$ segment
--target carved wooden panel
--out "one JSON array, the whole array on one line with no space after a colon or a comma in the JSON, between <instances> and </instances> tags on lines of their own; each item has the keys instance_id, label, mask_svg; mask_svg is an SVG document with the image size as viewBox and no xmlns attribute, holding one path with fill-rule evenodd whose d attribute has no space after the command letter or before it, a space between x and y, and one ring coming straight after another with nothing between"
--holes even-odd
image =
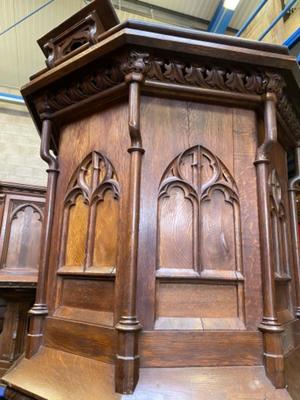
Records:
<instances>
[{"instance_id":1,"label":"carved wooden panel","mask_svg":"<svg viewBox=\"0 0 300 400\"><path fill-rule=\"evenodd\" d=\"M43 218L44 201L40 198L29 197L28 195L14 194L7 194L5 198L0 240L1 258L1 262L0 269L1 273L15 273L20 274L37 273L39 261L41 233Z\"/></svg>"},{"instance_id":2,"label":"carved wooden panel","mask_svg":"<svg viewBox=\"0 0 300 400\"><path fill-rule=\"evenodd\" d=\"M0 241L0 376L2 376L6 371L24 351L25 340L28 326L28 312L33 303L35 295L35 284L37 277L39 264L42 222L44 216L45 188L0 182L0 222L1 226Z\"/></svg>"},{"instance_id":3,"label":"carved wooden panel","mask_svg":"<svg viewBox=\"0 0 300 400\"><path fill-rule=\"evenodd\" d=\"M79 271L96 270L100 270L103 272L114 272L116 264L117 252L117 235L118 229L119 187L115 170L107 158L98 152L94 151L87 156L76 170L71 180L65 197L63 218L62 235L62 244L60 258L60 265L62 270L66 269Z\"/></svg>"},{"instance_id":4,"label":"carved wooden panel","mask_svg":"<svg viewBox=\"0 0 300 400\"><path fill-rule=\"evenodd\" d=\"M241 272L242 267L240 237L240 223L238 191L234 180L223 163L208 150L201 146L195 146L179 155L169 166L162 179L159 190L158 213L158 269L171 269L192 270L197 274L213 271L214 275L221 277L224 271L236 271Z\"/></svg>"},{"instance_id":5,"label":"carved wooden panel","mask_svg":"<svg viewBox=\"0 0 300 400\"><path fill-rule=\"evenodd\" d=\"M283 199L283 192L278 174L275 168L270 171L269 178L270 211L272 237L273 259L275 271L276 287L276 302L278 317L281 322L290 318L291 300L291 289L290 285L291 279L291 257L288 245L289 241L288 237L287 218L286 208Z\"/></svg>"},{"instance_id":6,"label":"carved wooden panel","mask_svg":"<svg viewBox=\"0 0 300 400\"><path fill-rule=\"evenodd\" d=\"M244 316L244 304L239 196L237 186L229 171L220 159L203 146L197 145L183 152L172 161L163 175L159 188L158 205L157 273L158 283L156 294L156 329L241 329ZM220 300L208 304L210 297ZM171 283L179 279L181 283Z\"/></svg>"},{"instance_id":7,"label":"carved wooden panel","mask_svg":"<svg viewBox=\"0 0 300 400\"><path fill-rule=\"evenodd\" d=\"M37 269L39 260L39 254L35 249L35 245L38 249L40 247L41 231L43 216L41 209L32 204L23 204L14 209L10 217L10 230L9 235L6 261L4 267L13 268L23 267Z\"/></svg>"},{"instance_id":8,"label":"carved wooden panel","mask_svg":"<svg viewBox=\"0 0 300 400\"><path fill-rule=\"evenodd\" d=\"M80 279L73 277L63 279L62 286L60 304L55 312L55 316L78 321L82 321L95 324L113 326L114 292L114 282L109 280L104 280Z\"/></svg>"},{"instance_id":9,"label":"carved wooden panel","mask_svg":"<svg viewBox=\"0 0 300 400\"><path fill-rule=\"evenodd\" d=\"M272 232L274 253L275 265L275 269L277 277L289 276L290 272L290 256L288 250L287 225L286 218L286 212L284 204L282 200L282 189L280 184L278 175L275 169L273 169L270 174L269 179L270 194L271 210Z\"/></svg>"}]
</instances>

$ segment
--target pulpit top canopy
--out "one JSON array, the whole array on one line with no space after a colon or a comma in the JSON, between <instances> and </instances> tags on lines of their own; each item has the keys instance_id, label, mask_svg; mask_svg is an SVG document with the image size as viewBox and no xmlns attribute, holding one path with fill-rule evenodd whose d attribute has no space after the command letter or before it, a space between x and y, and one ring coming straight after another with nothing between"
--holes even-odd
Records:
<instances>
[{"instance_id":1,"label":"pulpit top canopy","mask_svg":"<svg viewBox=\"0 0 300 400\"><path fill-rule=\"evenodd\" d=\"M41 130L41 122L46 114L58 123L66 123L69 118L77 118L81 112L90 112L92 108L127 95L126 75L136 71L143 74L142 93L183 97L198 101L230 104L243 107L259 108L267 91L276 92L278 120L283 129L287 146L293 146L300 141L300 70L295 58L289 54L287 47L166 25L130 20L120 24L113 8L109 0L95 0L66 21L41 38L38 42L46 57L46 68L34 75L29 83L22 88L22 94L39 131ZM57 145L57 138L53 137L52 147L55 152Z\"/></svg>"}]
</instances>

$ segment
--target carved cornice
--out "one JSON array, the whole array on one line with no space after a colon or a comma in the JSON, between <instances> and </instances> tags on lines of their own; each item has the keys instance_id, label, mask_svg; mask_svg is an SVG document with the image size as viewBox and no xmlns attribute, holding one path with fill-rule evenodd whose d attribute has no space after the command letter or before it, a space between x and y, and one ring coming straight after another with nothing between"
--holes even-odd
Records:
<instances>
[{"instance_id":1,"label":"carved cornice","mask_svg":"<svg viewBox=\"0 0 300 400\"><path fill-rule=\"evenodd\" d=\"M62 82L61 86L47 91L43 96L37 96L35 103L36 108L39 114L50 113L61 110L71 105L81 102L89 97L101 92L123 82L124 80L124 75L121 70L119 62L114 65L105 67L102 66L94 68L94 70L85 74L80 79L76 78L66 83Z\"/></svg>"},{"instance_id":2,"label":"carved cornice","mask_svg":"<svg viewBox=\"0 0 300 400\"><path fill-rule=\"evenodd\" d=\"M175 62L171 60L166 63L161 60L151 60L149 69L146 74L146 78L164 82L168 82L197 87L211 89L226 91L232 91L240 93L263 94L265 90L266 84L262 75L254 73L247 75L243 72L238 70L229 70L219 66L206 67L203 65L198 65L194 64L190 65L179 62Z\"/></svg>"},{"instance_id":3,"label":"carved cornice","mask_svg":"<svg viewBox=\"0 0 300 400\"><path fill-rule=\"evenodd\" d=\"M290 131L297 139L298 140L300 140L300 123L299 119L296 114L292 105L285 94L284 94L278 99L277 104L277 109L280 115L288 127Z\"/></svg>"},{"instance_id":4,"label":"carved cornice","mask_svg":"<svg viewBox=\"0 0 300 400\"><path fill-rule=\"evenodd\" d=\"M292 105L284 92L285 82L281 75L271 71L247 70L243 67L208 65L205 61L197 62L189 62L179 61L172 58L157 58L146 52L132 51L117 56L103 67L103 63L95 67L80 79L76 78L68 83L62 82L61 86L48 91L45 95L35 98L35 104L39 114L47 112L53 113L74 104L79 103L89 97L113 87L125 81L127 75L131 73L140 73L146 80L214 90L218 91L254 95L263 95L269 92L275 93L277 98L277 110L295 137L300 140L300 122Z\"/></svg>"},{"instance_id":5,"label":"carved cornice","mask_svg":"<svg viewBox=\"0 0 300 400\"><path fill-rule=\"evenodd\" d=\"M16 183L6 182L0 182L0 193L3 194L20 193L32 196L32 195L36 195L44 197L46 193L47 189L46 187L37 186L20 184Z\"/></svg>"}]
</instances>

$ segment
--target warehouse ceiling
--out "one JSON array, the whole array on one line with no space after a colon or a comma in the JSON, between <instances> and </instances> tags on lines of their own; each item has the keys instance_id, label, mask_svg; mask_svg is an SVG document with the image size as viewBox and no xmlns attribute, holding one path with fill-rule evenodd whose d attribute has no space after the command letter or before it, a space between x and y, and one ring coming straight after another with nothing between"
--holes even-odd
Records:
<instances>
[{"instance_id":1,"label":"warehouse ceiling","mask_svg":"<svg viewBox=\"0 0 300 400\"><path fill-rule=\"evenodd\" d=\"M36 43L37 39L84 6L89 1L83 0L0 0L0 86L9 89L18 89L27 82L30 75L44 67L44 56ZM216 11L220 0L112 0L121 21L131 18L176 24L176 25L206 30ZM228 34L234 34L242 25L261 0L241 0L236 9L227 31ZM6 30L33 12L38 9L38 11L7 31Z\"/></svg>"}]
</instances>

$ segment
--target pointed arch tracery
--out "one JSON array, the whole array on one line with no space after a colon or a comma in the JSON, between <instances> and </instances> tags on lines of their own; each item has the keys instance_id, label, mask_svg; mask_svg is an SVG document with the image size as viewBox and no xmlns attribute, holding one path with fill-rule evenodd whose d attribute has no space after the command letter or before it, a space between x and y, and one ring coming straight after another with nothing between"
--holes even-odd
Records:
<instances>
[{"instance_id":1,"label":"pointed arch tracery","mask_svg":"<svg viewBox=\"0 0 300 400\"><path fill-rule=\"evenodd\" d=\"M64 201L64 207L62 233L62 246L60 254L60 266L68 268L78 268L85 271L89 268L104 268L109 271L114 271L116 264L119 203L120 189L116 172L112 164L104 155L96 151L92 151L81 163L75 171L68 186Z\"/></svg>"},{"instance_id":2,"label":"pointed arch tracery","mask_svg":"<svg viewBox=\"0 0 300 400\"><path fill-rule=\"evenodd\" d=\"M183 152L170 163L162 177L159 188L158 203L158 269L168 269L173 268L185 270L192 269L199 274L204 270L211 270L220 271L229 270L242 272L242 266L239 197L237 186L234 179L222 161L210 151L202 146L198 145Z\"/></svg>"}]
</instances>

